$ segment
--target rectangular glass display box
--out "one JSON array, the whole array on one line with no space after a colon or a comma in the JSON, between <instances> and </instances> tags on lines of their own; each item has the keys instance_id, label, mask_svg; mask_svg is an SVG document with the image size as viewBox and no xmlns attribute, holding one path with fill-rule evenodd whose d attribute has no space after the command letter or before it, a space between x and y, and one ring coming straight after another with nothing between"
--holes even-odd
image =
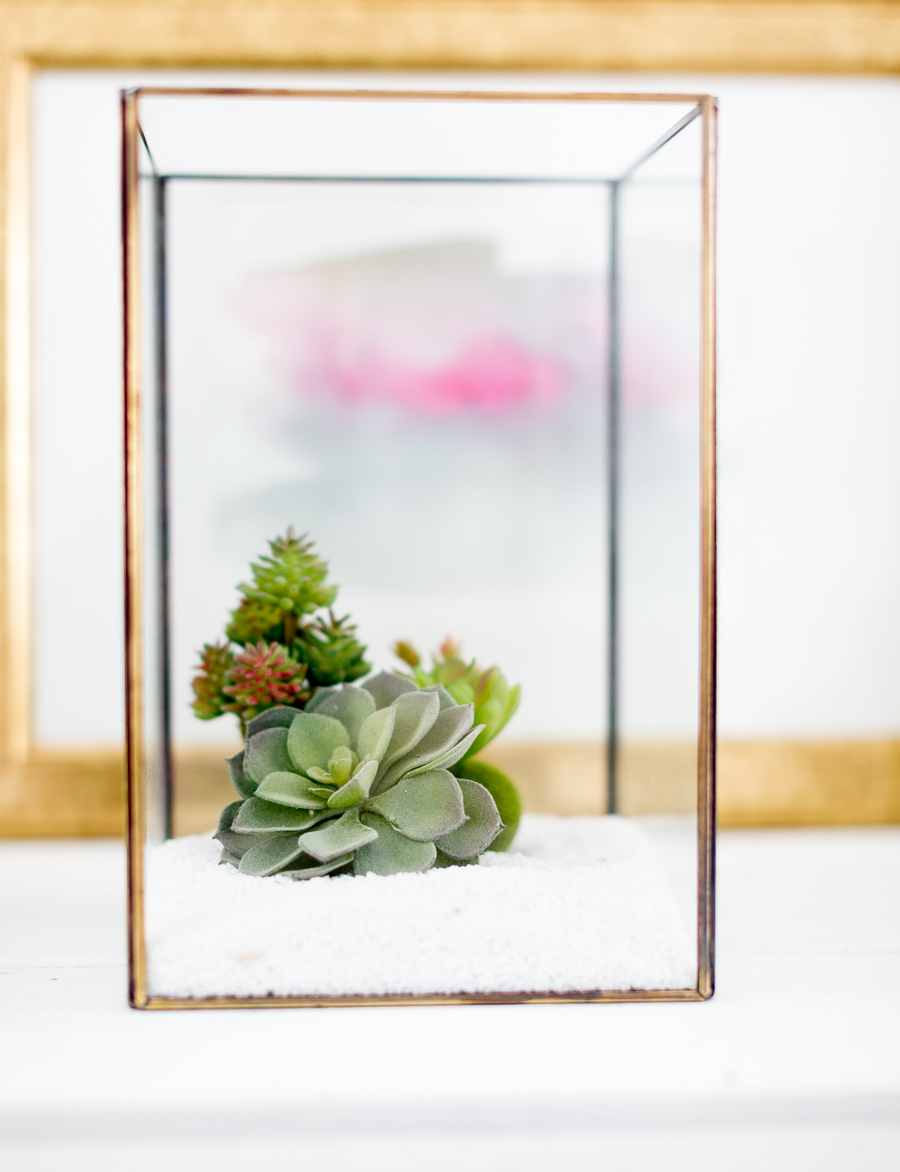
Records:
<instances>
[{"instance_id":1,"label":"rectangular glass display box","mask_svg":"<svg viewBox=\"0 0 900 1172\"><path fill-rule=\"evenodd\" d=\"M705 95L140 88L122 93L127 487L126 513L131 1004L140 1008L548 1001L703 1000L713 992L715 697L715 100Z\"/></svg>"}]
</instances>

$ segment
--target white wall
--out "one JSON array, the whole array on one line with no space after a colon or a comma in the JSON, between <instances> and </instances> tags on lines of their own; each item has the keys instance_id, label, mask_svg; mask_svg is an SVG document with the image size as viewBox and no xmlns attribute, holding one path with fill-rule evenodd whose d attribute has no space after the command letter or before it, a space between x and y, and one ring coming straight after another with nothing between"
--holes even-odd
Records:
<instances>
[{"instance_id":1,"label":"white wall","mask_svg":"<svg viewBox=\"0 0 900 1172\"><path fill-rule=\"evenodd\" d=\"M900 82L887 79L803 79L620 75L574 79L579 87L710 91L720 97L720 732L722 736L862 736L900 733L900 329ZM43 744L115 742L122 732L120 370L119 335L118 87L140 75L46 72L35 82L35 175L36 731ZM573 80L541 78L537 84L567 87ZM506 77L501 83L521 87L529 79Z\"/></svg>"}]
</instances>

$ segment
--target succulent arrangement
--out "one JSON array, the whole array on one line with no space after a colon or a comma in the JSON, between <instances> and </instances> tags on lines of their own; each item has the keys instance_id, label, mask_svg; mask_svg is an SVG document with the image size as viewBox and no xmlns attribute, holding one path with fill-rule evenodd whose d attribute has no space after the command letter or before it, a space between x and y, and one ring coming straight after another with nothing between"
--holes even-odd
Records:
<instances>
[{"instance_id":1,"label":"succulent arrangement","mask_svg":"<svg viewBox=\"0 0 900 1172\"><path fill-rule=\"evenodd\" d=\"M519 693L495 666L486 670L461 659L458 646L448 638L427 672L409 643L397 643L395 652L413 672L404 674L384 671L356 685L371 670L348 616L338 620L331 609L338 588L327 584L328 566L313 553L311 543L291 531L269 543L271 553L252 565L253 582L239 586L243 598L232 614L222 642L204 645L194 686L194 713L203 720L233 712L239 719L246 746L227 762L239 799L222 810L216 835L222 846L222 861L253 877L282 874L298 880L339 873L387 875L469 863L487 849L506 850L513 839L522 809L518 793L510 778L474 756L503 728L518 707Z\"/></svg>"}]
</instances>

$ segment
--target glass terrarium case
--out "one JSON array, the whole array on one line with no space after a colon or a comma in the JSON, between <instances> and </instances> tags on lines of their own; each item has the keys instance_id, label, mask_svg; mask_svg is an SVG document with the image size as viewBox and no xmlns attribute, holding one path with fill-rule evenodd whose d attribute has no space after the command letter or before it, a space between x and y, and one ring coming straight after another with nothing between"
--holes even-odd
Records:
<instances>
[{"instance_id":1,"label":"glass terrarium case","mask_svg":"<svg viewBox=\"0 0 900 1172\"><path fill-rule=\"evenodd\" d=\"M145 1008L467 1001L702 999L712 994L715 692L714 199L715 102L696 95L152 89L123 94L129 742L129 859L132 1004Z\"/></svg>"}]
</instances>

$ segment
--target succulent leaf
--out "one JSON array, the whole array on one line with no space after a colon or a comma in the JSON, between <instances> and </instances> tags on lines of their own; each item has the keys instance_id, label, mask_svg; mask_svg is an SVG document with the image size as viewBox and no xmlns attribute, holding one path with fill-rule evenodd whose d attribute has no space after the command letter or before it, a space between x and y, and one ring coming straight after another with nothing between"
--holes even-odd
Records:
<instances>
[{"instance_id":1,"label":"succulent leaf","mask_svg":"<svg viewBox=\"0 0 900 1172\"><path fill-rule=\"evenodd\" d=\"M428 870L435 862L436 850L433 843L414 841L397 832L386 820L374 813L368 812L361 815L361 823L377 831L377 839L357 850L353 860L354 873L358 875L373 873L380 875L390 875L402 872L418 872Z\"/></svg>"},{"instance_id":2,"label":"succulent leaf","mask_svg":"<svg viewBox=\"0 0 900 1172\"><path fill-rule=\"evenodd\" d=\"M302 847L298 845L298 839L294 833L270 838L247 851L241 859L239 868L241 873L254 876L265 876L273 874L285 867L303 853Z\"/></svg>"},{"instance_id":3,"label":"succulent leaf","mask_svg":"<svg viewBox=\"0 0 900 1172\"><path fill-rule=\"evenodd\" d=\"M381 762L386 753L393 734L396 715L396 709L391 706L378 710L368 717L361 727L357 741L357 753L361 759L369 758Z\"/></svg>"},{"instance_id":4,"label":"succulent leaf","mask_svg":"<svg viewBox=\"0 0 900 1172\"><path fill-rule=\"evenodd\" d=\"M226 760L233 785L242 798L249 798L253 796L257 785L246 773L244 769L244 764L246 749L242 749L239 753Z\"/></svg>"},{"instance_id":5,"label":"succulent leaf","mask_svg":"<svg viewBox=\"0 0 900 1172\"><path fill-rule=\"evenodd\" d=\"M341 855L353 852L377 838L377 831L362 824L358 812L355 808L347 811L337 819L329 822L321 829L308 832L300 835L299 842L303 850L314 858L323 863L331 861Z\"/></svg>"},{"instance_id":6,"label":"succulent leaf","mask_svg":"<svg viewBox=\"0 0 900 1172\"><path fill-rule=\"evenodd\" d=\"M328 790L296 772L273 772L266 777L256 791L257 797L276 804L304 810L320 810L325 808L333 791L329 786Z\"/></svg>"},{"instance_id":7,"label":"succulent leaf","mask_svg":"<svg viewBox=\"0 0 900 1172\"><path fill-rule=\"evenodd\" d=\"M243 764L244 771L258 786L272 773L290 771L293 767L287 750L288 730L282 727L277 727L264 730L250 737L247 741Z\"/></svg>"},{"instance_id":8,"label":"succulent leaf","mask_svg":"<svg viewBox=\"0 0 900 1172\"><path fill-rule=\"evenodd\" d=\"M458 779L469 779L479 783L487 789L494 800L504 827L488 848L492 851L506 851L512 844L520 821L522 810L521 798L515 785L504 773L492 765L477 759L468 758L456 766L454 771Z\"/></svg>"},{"instance_id":9,"label":"succulent leaf","mask_svg":"<svg viewBox=\"0 0 900 1172\"><path fill-rule=\"evenodd\" d=\"M481 732L483 726L479 725L473 729L457 744L447 750L428 764L404 772L409 776L415 776L430 768L444 768L448 769L464 757L468 749Z\"/></svg>"},{"instance_id":10,"label":"succulent leaf","mask_svg":"<svg viewBox=\"0 0 900 1172\"><path fill-rule=\"evenodd\" d=\"M375 698L376 708L381 709L386 707L393 703L400 695L417 690L416 684L407 678L392 672L382 671L361 685Z\"/></svg>"},{"instance_id":11,"label":"succulent leaf","mask_svg":"<svg viewBox=\"0 0 900 1172\"><path fill-rule=\"evenodd\" d=\"M378 763L375 759L364 764L350 780L338 790L330 795L326 803L330 809L343 809L359 804L369 797L371 786L377 771Z\"/></svg>"},{"instance_id":12,"label":"succulent leaf","mask_svg":"<svg viewBox=\"0 0 900 1172\"><path fill-rule=\"evenodd\" d=\"M416 841L433 841L450 833L462 824L466 817L462 792L455 778L446 770L434 769L416 777L403 779L385 792L369 800L365 808L381 815L401 834Z\"/></svg>"},{"instance_id":13,"label":"succulent leaf","mask_svg":"<svg viewBox=\"0 0 900 1172\"><path fill-rule=\"evenodd\" d=\"M277 706L266 710L246 723L246 734L248 738L263 730L278 727L289 728L298 711L296 707Z\"/></svg>"},{"instance_id":14,"label":"succulent leaf","mask_svg":"<svg viewBox=\"0 0 900 1172\"><path fill-rule=\"evenodd\" d=\"M495 802L488 790L478 783L461 777L458 781L462 794L467 820L450 833L436 840L438 848L450 858L465 860L474 858L486 850L503 828Z\"/></svg>"},{"instance_id":15,"label":"succulent leaf","mask_svg":"<svg viewBox=\"0 0 900 1172\"><path fill-rule=\"evenodd\" d=\"M296 716L287 734L287 744L288 752L294 768L305 771L311 766L327 769L332 754L338 746L351 747L347 731L340 722L332 717L303 712Z\"/></svg>"},{"instance_id":16,"label":"succulent leaf","mask_svg":"<svg viewBox=\"0 0 900 1172\"><path fill-rule=\"evenodd\" d=\"M384 774L380 789L384 790L401 777L421 768L422 772L441 757L452 751L472 727L475 705L455 706L440 710L432 726L413 747L394 761ZM465 753L464 748L459 755Z\"/></svg>"},{"instance_id":17,"label":"succulent leaf","mask_svg":"<svg viewBox=\"0 0 900 1172\"><path fill-rule=\"evenodd\" d=\"M385 754L382 760L375 792L379 792L383 788L381 781L389 766L416 746L434 724L440 711L439 698L433 693L426 693L416 690L398 696L392 703L395 713L394 729Z\"/></svg>"},{"instance_id":18,"label":"succulent leaf","mask_svg":"<svg viewBox=\"0 0 900 1172\"><path fill-rule=\"evenodd\" d=\"M321 715L329 716L340 721L349 734L351 745L356 745L360 730L366 719L376 712L375 702L372 694L363 688L344 684L328 696L316 706L316 712Z\"/></svg>"},{"instance_id":19,"label":"succulent leaf","mask_svg":"<svg viewBox=\"0 0 900 1172\"><path fill-rule=\"evenodd\" d=\"M309 713L314 712L323 701L340 690L340 685L336 685L325 687L317 687L312 696L305 706L304 710Z\"/></svg>"},{"instance_id":20,"label":"succulent leaf","mask_svg":"<svg viewBox=\"0 0 900 1172\"><path fill-rule=\"evenodd\" d=\"M221 812L217 830L213 837L221 843L224 851L233 856L238 862L245 852L259 843L271 837L271 832L265 832L260 834L242 833L237 833L232 830L232 824L243 802L234 802L225 807Z\"/></svg>"},{"instance_id":21,"label":"succulent leaf","mask_svg":"<svg viewBox=\"0 0 900 1172\"><path fill-rule=\"evenodd\" d=\"M331 815L327 810L317 811L289 807L254 797L243 803L232 824L232 830L236 832L257 832L266 831L270 834L292 832L296 834L305 831Z\"/></svg>"},{"instance_id":22,"label":"succulent leaf","mask_svg":"<svg viewBox=\"0 0 900 1172\"><path fill-rule=\"evenodd\" d=\"M455 706L459 703L447 690L443 685L439 684L429 684L421 690L428 692L434 692L439 696L440 706L442 711L446 708ZM472 701L466 701L467 704Z\"/></svg>"},{"instance_id":23,"label":"succulent leaf","mask_svg":"<svg viewBox=\"0 0 900 1172\"><path fill-rule=\"evenodd\" d=\"M280 872L287 878L295 880L304 880L327 875L348 864L353 860L354 854L350 852L329 862L312 866L292 867ZM307 856L302 855L299 860L302 864L307 860ZM310 857L308 862L315 862Z\"/></svg>"}]
</instances>

